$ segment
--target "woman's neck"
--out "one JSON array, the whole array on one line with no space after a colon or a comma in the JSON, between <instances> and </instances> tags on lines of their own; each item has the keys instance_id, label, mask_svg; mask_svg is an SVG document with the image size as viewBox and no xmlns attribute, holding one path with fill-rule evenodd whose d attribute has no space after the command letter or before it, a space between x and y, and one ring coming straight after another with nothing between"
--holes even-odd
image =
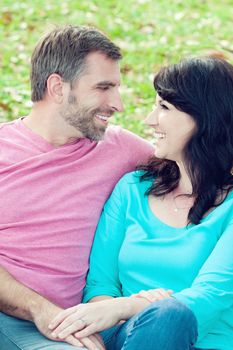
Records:
<instances>
[{"instance_id":1,"label":"woman's neck","mask_svg":"<svg viewBox=\"0 0 233 350\"><path fill-rule=\"evenodd\" d=\"M174 192L177 192L177 194L192 194L193 190L191 181L187 171L185 168L184 163L177 163L178 166L180 171L180 178L178 186L175 190Z\"/></svg>"}]
</instances>

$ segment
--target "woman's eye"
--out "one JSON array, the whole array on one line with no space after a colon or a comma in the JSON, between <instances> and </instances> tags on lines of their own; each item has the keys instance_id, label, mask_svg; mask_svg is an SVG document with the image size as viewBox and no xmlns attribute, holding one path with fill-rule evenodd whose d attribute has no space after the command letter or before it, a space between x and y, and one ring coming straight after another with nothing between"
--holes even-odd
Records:
<instances>
[{"instance_id":1,"label":"woman's eye","mask_svg":"<svg viewBox=\"0 0 233 350\"><path fill-rule=\"evenodd\" d=\"M169 109L165 104L161 103L160 104L161 108L166 110L170 110Z\"/></svg>"}]
</instances>

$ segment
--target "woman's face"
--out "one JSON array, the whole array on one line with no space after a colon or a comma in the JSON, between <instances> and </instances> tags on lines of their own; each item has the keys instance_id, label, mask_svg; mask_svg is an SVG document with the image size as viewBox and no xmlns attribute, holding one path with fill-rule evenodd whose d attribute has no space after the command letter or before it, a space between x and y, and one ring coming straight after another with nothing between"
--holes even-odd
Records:
<instances>
[{"instance_id":1,"label":"woman's face","mask_svg":"<svg viewBox=\"0 0 233 350\"><path fill-rule=\"evenodd\" d=\"M159 158L171 160L178 162L183 162L183 151L187 143L192 136L196 128L196 125L192 117L188 114L179 110L173 105L164 100L157 94L156 105L152 112L148 116L145 121L149 125L155 129L155 156Z\"/></svg>"}]
</instances>

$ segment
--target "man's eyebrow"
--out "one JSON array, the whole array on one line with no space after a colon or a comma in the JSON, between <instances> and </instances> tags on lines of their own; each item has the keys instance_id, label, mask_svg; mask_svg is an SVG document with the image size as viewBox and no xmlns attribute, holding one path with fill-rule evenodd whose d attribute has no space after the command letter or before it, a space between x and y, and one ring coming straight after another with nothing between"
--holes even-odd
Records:
<instances>
[{"instance_id":1,"label":"man's eyebrow","mask_svg":"<svg viewBox=\"0 0 233 350\"><path fill-rule=\"evenodd\" d=\"M97 82L96 87L107 86L114 87L118 84L111 82L113 81L102 81L98 83Z\"/></svg>"}]
</instances>

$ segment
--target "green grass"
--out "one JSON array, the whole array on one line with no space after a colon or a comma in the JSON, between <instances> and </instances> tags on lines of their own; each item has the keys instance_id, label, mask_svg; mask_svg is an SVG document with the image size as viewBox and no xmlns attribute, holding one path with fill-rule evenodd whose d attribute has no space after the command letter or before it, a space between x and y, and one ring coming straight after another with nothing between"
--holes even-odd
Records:
<instances>
[{"instance_id":1,"label":"green grass","mask_svg":"<svg viewBox=\"0 0 233 350\"><path fill-rule=\"evenodd\" d=\"M122 48L124 57L121 63L122 71L122 95L126 110L115 118L115 122L137 133L150 138L150 133L143 124L143 120L152 107L155 95L152 85L153 74L163 65L172 62L177 62L180 58L207 54L212 51L221 52L231 63L233 59L233 38L232 29L233 7L232 0L213 0L185 1L175 0L171 1L163 0L102 0L98 1L84 0L63 0L59 6L57 0L23 1L2 0L0 14L0 40L1 44L0 57L0 69L1 73L0 86L0 121L11 120L27 114L31 107L29 75L30 67L30 56L33 48L42 34L56 24L75 24L95 26L103 31L117 44Z\"/></svg>"}]
</instances>

